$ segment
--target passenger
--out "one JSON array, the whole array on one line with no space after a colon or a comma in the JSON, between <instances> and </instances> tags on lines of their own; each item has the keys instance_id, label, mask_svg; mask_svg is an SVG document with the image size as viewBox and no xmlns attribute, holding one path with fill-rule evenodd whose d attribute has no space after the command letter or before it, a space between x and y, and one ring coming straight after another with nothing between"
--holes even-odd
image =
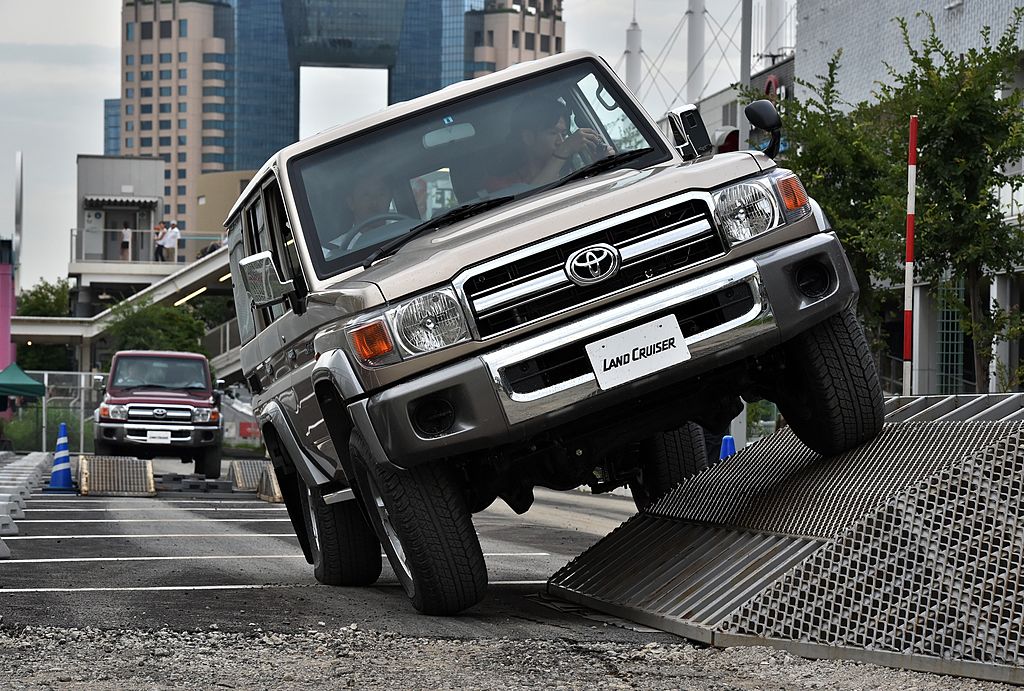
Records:
<instances>
[{"instance_id":1,"label":"passenger","mask_svg":"<svg viewBox=\"0 0 1024 691\"><path fill-rule=\"evenodd\" d=\"M581 128L568 135L569 111L559 100L545 98L537 100L525 97L512 112L510 131L508 137L506 172L492 177L485 181L485 188L491 192L517 185L537 186L552 182L572 171L573 167L571 160L576 153L591 160L612 154L614 150L605 143L599 133L589 128Z\"/></svg>"}]
</instances>

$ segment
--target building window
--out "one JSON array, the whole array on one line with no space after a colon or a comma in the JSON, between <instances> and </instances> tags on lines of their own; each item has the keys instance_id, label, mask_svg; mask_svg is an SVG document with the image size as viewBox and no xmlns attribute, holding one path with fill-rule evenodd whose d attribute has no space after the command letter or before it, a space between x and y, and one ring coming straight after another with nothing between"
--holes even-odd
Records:
<instances>
[{"instance_id":1,"label":"building window","mask_svg":"<svg viewBox=\"0 0 1024 691\"><path fill-rule=\"evenodd\" d=\"M163 147L167 147L171 146L171 136L160 136L159 139L159 146ZM170 162L168 156L168 160L165 162Z\"/></svg>"},{"instance_id":2,"label":"building window","mask_svg":"<svg viewBox=\"0 0 1024 691\"><path fill-rule=\"evenodd\" d=\"M179 214L185 214L186 212L186 204L182 204L178 203L176 207L178 215Z\"/></svg>"},{"instance_id":3,"label":"building window","mask_svg":"<svg viewBox=\"0 0 1024 691\"><path fill-rule=\"evenodd\" d=\"M132 137L126 137L124 141L125 141L125 145L126 149L131 149L134 145L134 141Z\"/></svg>"},{"instance_id":4,"label":"building window","mask_svg":"<svg viewBox=\"0 0 1024 691\"><path fill-rule=\"evenodd\" d=\"M171 130L171 120L159 120L159 130Z\"/></svg>"},{"instance_id":5,"label":"building window","mask_svg":"<svg viewBox=\"0 0 1024 691\"><path fill-rule=\"evenodd\" d=\"M177 179L182 180L180 179L185 179L187 173L186 169L178 169L177 172Z\"/></svg>"},{"instance_id":6,"label":"building window","mask_svg":"<svg viewBox=\"0 0 1024 691\"><path fill-rule=\"evenodd\" d=\"M165 217L170 215L170 210L171 208L169 204L165 204L164 207L164 213Z\"/></svg>"},{"instance_id":7,"label":"building window","mask_svg":"<svg viewBox=\"0 0 1024 691\"><path fill-rule=\"evenodd\" d=\"M180 163L185 163L186 161L186 152L178 152L177 157L177 162Z\"/></svg>"},{"instance_id":8,"label":"building window","mask_svg":"<svg viewBox=\"0 0 1024 691\"><path fill-rule=\"evenodd\" d=\"M170 97L172 94L172 88L169 86L163 86L159 88L159 93L160 97Z\"/></svg>"},{"instance_id":9,"label":"building window","mask_svg":"<svg viewBox=\"0 0 1024 691\"><path fill-rule=\"evenodd\" d=\"M134 76L135 76L134 72L125 72L125 81L128 82L134 82Z\"/></svg>"},{"instance_id":10,"label":"building window","mask_svg":"<svg viewBox=\"0 0 1024 691\"><path fill-rule=\"evenodd\" d=\"M171 113L171 103L160 103L158 107L160 113Z\"/></svg>"},{"instance_id":11,"label":"building window","mask_svg":"<svg viewBox=\"0 0 1024 691\"><path fill-rule=\"evenodd\" d=\"M181 113L186 113L187 111L187 103L185 102L179 102L178 105L178 112Z\"/></svg>"},{"instance_id":12,"label":"building window","mask_svg":"<svg viewBox=\"0 0 1024 691\"><path fill-rule=\"evenodd\" d=\"M140 104L140 114L150 114L153 112L153 108L152 104Z\"/></svg>"},{"instance_id":13,"label":"building window","mask_svg":"<svg viewBox=\"0 0 1024 691\"><path fill-rule=\"evenodd\" d=\"M127 66L131 66L135 64L135 56L130 54L125 56L125 63Z\"/></svg>"},{"instance_id":14,"label":"building window","mask_svg":"<svg viewBox=\"0 0 1024 691\"><path fill-rule=\"evenodd\" d=\"M531 32L527 32L525 35L525 50L535 50L535 34Z\"/></svg>"},{"instance_id":15,"label":"building window","mask_svg":"<svg viewBox=\"0 0 1024 691\"><path fill-rule=\"evenodd\" d=\"M203 96L206 97L210 96L219 97L226 97L226 89L223 87L203 87Z\"/></svg>"},{"instance_id":16,"label":"building window","mask_svg":"<svg viewBox=\"0 0 1024 691\"><path fill-rule=\"evenodd\" d=\"M226 72L223 70L203 70L203 79L226 80Z\"/></svg>"},{"instance_id":17,"label":"building window","mask_svg":"<svg viewBox=\"0 0 1024 691\"><path fill-rule=\"evenodd\" d=\"M168 80L172 79L173 75L173 71L169 69L165 70L159 70L159 80Z\"/></svg>"},{"instance_id":18,"label":"building window","mask_svg":"<svg viewBox=\"0 0 1024 691\"><path fill-rule=\"evenodd\" d=\"M147 148L152 147L152 137L141 137L140 140L140 148Z\"/></svg>"},{"instance_id":19,"label":"building window","mask_svg":"<svg viewBox=\"0 0 1024 691\"><path fill-rule=\"evenodd\" d=\"M172 22L169 20L159 21L159 28L160 38L164 39L168 38L172 38Z\"/></svg>"},{"instance_id":20,"label":"building window","mask_svg":"<svg viewBox=\"0 0 1024 691\"><path fill-rule=\"evenodd\" d=\"M179 63L182 63L187 62L188 58L188 53L186 52L179 52L178 55L178 59Z\"/></svg>"},{"instance_id":21,"label":"building window","mask_svg":"<svg viewBox=\"0 0 1024 691\"><path fill-rule=\"evenodd\" d=\"M225 130L225 122L221 120L203 120L203 129L221 130Z\"/></svg>"},{"instance_id":22,"label":"building window","mask_svg":"<svg viewBox=\"0 0 1024 691\"><path fill-rule=\"evenodd\" d=\"M512 30L512 37L511 41L512 47L516 48L520 48L520 32L517 30Z\"/></svg>"},{"instance_id":23,"label":"building window","mask_svg":"<svg viewBox=\"0 0 1024 691\"><path fill-rule=\"evenodd\" d=\"M218 146L222 147L225 146L225 137L203 137L202 142L203 146Z\"/></svg>"},{"instance_id":24,"label":"building window","mask_svg":"<svg viewBox=\"0 0 1024 691\"><path fill-rule=\"evenodd\" d=\"M178 185L177 188L177 194L178 196L182 196L186 195L186 186L184 185Z\"/></svg>"},{"instance_id":25,"label":"building window","mask_svg":"<svg viewBox=\"0 0 1024 691\"><path fill-rule=\"evenodd\" d=\"M170 162L170 154L168 153L163 153L159 155L159 157L163 162L169 164Z\"/></svg>"},{"instance_id":26,"label":"building window","mask_svg":"<svg viewBox=\"0 0 1024 691\"><path fill-rule=\"evenodd\" d=\"M179 19L178 24L178 29L179 37L184 38L188 36L188 19Z\"/></svg>"},{"instance_id":27,"label":"building window","mask_svg":"<svg viewBox=\"0 0 1024 691\"><path fill-rule=\"evenodd\" d=\"M187 86L185 85L179 85L178 90L178 95L181 96L187 96Z\"/></svg>"},{"instance_id":28,"label":"building window","mask_svg":"<svg viewBox=\"0 0 1024 691\"><path fill-rule=\"evenodd\" d=\"M135 95L135 89L131 87L129 87L125 89L125 98L128 99L133 99Z\"/></svg>"},{"instance_id":29,"label":"building window","mask_svg":"<svg viewBox=\"0 0 1024 691\"><path fill-rule=\"evenodd\" d=\"M181 118L179 118L177 123L177 127L180 129L186 129L187 127L187 119Z\"/></svg>"},{"instance_id":30,"label":"building window","mask_svg":"<svg viewBox=\"0 0 1024 691\"><path fill-rule=\"evenodd\" d=\"M181 220L178 222L178 226L180 231L184 231L187 229L187 225L185 220ZM179 255L179 260L183 260L184 258L185 257ZM183 240L178 241L183 243Z\"/></svg>"},{"instance_id":31,"label":"building window","mask_svg":"<svg viewBox=\"0 0 1024 691\"><path fill-rule=\"evenodd\" d=\"M181 67L178 71L178 78L181 79L186 79L187 77L187 69Z\"/></svg>"},{"instance_id":32,"label":"building window","mask_svg":"<svg viewBox=\"0 0 1024 691\"><path fill-rule=\"evenodd\" d=\"M165 168L164 173L164 179L166 180L170 180L171 178L171 172L170 170Z\"/></svg>"},{"instance_id":33,"label":"building window","mask_svg":"<svg viewBox=\"0 0 1024 691\"><path fill-rule=\"evenodd\" d=\"M541 52L550 52L550 37L547 35L542 35L540 40Z\"/></svg>"},{"instance_id":34,"label":"building window","mask_svg":"<svg viewBox=\"0 0 1024 691\"><path fill-rule=\"evenodd\" d=\"M487 47L494 47L494 30L487 30Z\"/></svg>"},{"instance_id":35,"label":"building window","mask_svg":"<svg viewBox=\"0 0 1024 691\"><path fill-rule=\"evenodd\" d=\"M202 109L203 107L203 113L226 113L226 104L204 103Z\"/></svg>"},{"instance_id":36,"label":"building window","mask_svg":"<svg viewBox=\"0 0 1024 691\"><path fill-rule=\"evenodd\" d=\"M140 87L140 98L151 98L153 95L153 91L152 87Z\"/></svg>"},{"instance_id":37,"label":"building window","mask_svg":"<svg viewBox=\"0 0 1024 691\"><path fill-rule=\"evenodd\" d=\"M134 131L134 121L127 121L124 123L125 131Z\"/></svg>"},{"instance_id":38,"label":"building window","mask_svg":"<svg viewBox=\"0 0 1024 691\"><path fill-rule=\"evenodd\" d=\"M563 38L556 36L555 39L555 45L556 51L557 53L561 53L563 49L562 42Z\"/></svg>"},{"instance_id":39,"label":"building window","mask_svg":"<svg viewBox=\"0 0 1024 691\"><path fill-rule=\"evenodd\" d=\"M134 23L126 23L125 28L125 41L134 41Z\"/></svg>"},{"instance_id":40,"label":"building window","mask_svg":"<svg viewBox=\"0 0 1024 691\"><path fill-rule=\"evenodd\" d=\"M160 63L164 64L171 63L173 59L172 53L161 53L159 56Z\"/></svg>"},{"instance_id":41,"label":"building window","mask_svg":"<svg viewBox=\"0 0 1024 691\"><path fill-rule=\"evenodd\" d=\"M151 120L144 120L140 122L140 129L143 131L151 131L153 128L153 124Z\"/></svg>"},{"instance_id":42,"label":"building window","mask_svg":"<svg viewBox=\"0 0 1024 691\"><path fill-rule=\"evenodd\" d=\"M140 56L141 64L146 65L153 64L153 54L143 54Z\"/></svg>"},{"instance_id":43,"label":"building window","mask_svg":"<svg viewBox=\"0 0 1024 691\"><path fill-rule=\"evenodd\" d=\"M225 163L225 154L211 154L203 154L202 159L202 163Z\"/></svg>"},{"instance_id":44,"label":"building window","mask_svg":"<svg viewBox=\"0 0 1024 691\"><path fill-rule=\"evenodd\" d=\"M482 32L478 31L474 31L474 47L479 47L483 46Z\"/></svg>"},{"instance_id":45,"label":"building window","mask_svg":"<svg viewBox=\"0 0 1024 691\"><path fill-rule=\"evenodd\" d=\"M150 70L140 71L140 81L152 81L153 77L153 72Z\"/></svg>"},{"instance_id":46,"label":"building window","mask_svg":"<svg viewBox=\"0 0 1024 691\"><path fill-rule=\"evenodd\" d=\"M134 113L134 106L133 104L129 104L125 106L125 114L128 115L133 115Z\"/></svg>"},{"instance_id":47,"label":"building window","mask_svg":"<svg viewBox=\"0 0 1024 691\"><path fill-rule=\"evenodd\" d=\"M153 27L152 22L141 22L140 25L141 30L140 32L140 36L142 40L149 40L153 38Z\"/></svg>"},{"instance_id":48,"label":"building window","mask_svg":"<svg viewBox=\"0 0 1024 691\"><path fill-rule=\"evenodd\" d=\"M203 62L222 63L227 64L227 58L225 54L205 53L203 55Z\"/></svg>"},{"instance_id":49,"label":"building window","mask_svg":"<svg viewBox=\"0 0 1024 691\"><path fill-rule=\"evenodd\" d=\"M171 194L171 187L169 186L165 186L164 189L164 196L168 198Z\"/></svg>"},{"instance_id":50,"label":"building window","mask_svg":"<svg viewBox=\"0 0 1024 691\"><path fill-rule=\"evenodd\" d=\"M187 136L185 135L178 135L177 139L179 147L180 146L186 146L187 144Z\"/></svg>"}]
</instances>

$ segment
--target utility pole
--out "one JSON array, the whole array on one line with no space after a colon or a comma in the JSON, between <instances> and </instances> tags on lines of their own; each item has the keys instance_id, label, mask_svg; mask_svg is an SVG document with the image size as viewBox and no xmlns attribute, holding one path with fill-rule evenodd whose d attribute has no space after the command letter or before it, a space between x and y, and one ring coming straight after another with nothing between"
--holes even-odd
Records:
<instances>
[{"instance_id":1,"label":"utility pole","mask_svg":"<svg viewBox=\"0 0 1024 691\"><path fill-rule=\"evenodd\" d=\"M634 0L634 9L632 21L626 33L626 56L625 60L626 86L639 98L639 94L642 77L642 32L636 20L636 4Z\"/></svg>"},{"instance_id":2,"label":"utility pole","mask_svg":"<svg viewBox=\"0 0 1024 691\"><path fill-rule=\"evenodd\" d=\"M689 0L687 23L687 88L686 95L687 103L696 104L700 97L704 82L705 22L705 0Z\"/></svg>"},{"instance_id":3,"label":"utility pole","mask_svg":"<svg viewBox=\"0 0 1024 691\"><path fill-rule=\"evenodd\" d=\"M742 0L741 32L740 81L741 88L749 88L750 84L751 54L752 26L752 0ZM740 151L748 148L750 126L742 110L738 109L738 144Z\"/></svg>"}]
</instances>

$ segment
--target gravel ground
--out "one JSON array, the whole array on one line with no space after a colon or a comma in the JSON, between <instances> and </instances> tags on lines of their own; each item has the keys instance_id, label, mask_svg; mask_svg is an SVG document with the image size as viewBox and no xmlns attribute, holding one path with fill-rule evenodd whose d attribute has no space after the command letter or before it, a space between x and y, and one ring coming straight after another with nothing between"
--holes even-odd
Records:
<instances>
[{"instance_id":1,"label":"gravel ground","mask_svg":"<svg viewBox=\"0 0 1024 691\"><path fill-rule=\"evenodd\" d=\"M322 687L444 689L453 688L624 688L713 690L728 689L878 689L899 691L1008 689L1003 685L901 671L849 662L803 660L777 650L762 648L709 649L684 643L639 645L565 640L460 640L407 637L388 632L364 630L355 624L341 629L322 628L289 633L266 631L254 626L248 631L109 630L30 627L0 629L0 687L12 689L103 689L192 687L207 688L273 688Z\"/></svg>"}]
</instances>

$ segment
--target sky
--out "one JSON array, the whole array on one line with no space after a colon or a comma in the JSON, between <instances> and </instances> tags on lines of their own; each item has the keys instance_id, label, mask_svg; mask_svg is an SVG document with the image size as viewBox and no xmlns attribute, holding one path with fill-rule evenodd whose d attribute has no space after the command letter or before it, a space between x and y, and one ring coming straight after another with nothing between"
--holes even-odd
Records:
<instances>
[{"instance_id":1,"label":"sky","mask_svg":"<svg viewBox=\"0 0 1024 691\"><path fill-rule=\"evenodd\" d=\"M11 237L14 226L15 151L24 152L24 233L19 284L24 288L66 276L69 257L70 229L76 222L76 155L103 153L103 99L117 97L120 87L120 0L0 0L0 237ZM300 137L381 109L386 105L386 72L378 70L303 68L301 72ZM685 0L636 0L636 14L643 33L643 48L650 62L659 65L660 78L641 87L641 97L650 112L657 117L671 99L671 84L677 89L685 82L685 29L662 60L657 60L687 8ZM562 0L567 49L588 49L602 56L624 73L625 31L632 18L634 4L626 0ZM721 42L726 56L715 46L708 55L705 73L708 95L731 84L738 72L739 0L708 1L707 43L711 43L717 24L723 27Z\"/></svg>"}]
</instances>

